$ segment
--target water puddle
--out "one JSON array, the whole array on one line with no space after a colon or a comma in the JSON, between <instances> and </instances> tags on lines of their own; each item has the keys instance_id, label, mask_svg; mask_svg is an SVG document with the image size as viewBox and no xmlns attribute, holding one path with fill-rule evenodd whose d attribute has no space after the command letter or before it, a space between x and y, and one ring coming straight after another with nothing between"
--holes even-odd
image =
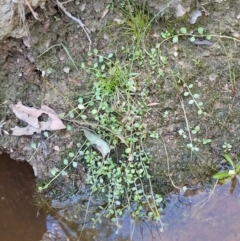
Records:
<instances>
[{"instance_id":1,"label":"water puddle","mask_svg":"<svg viewBox=\"0 0 240 241\"><path fill-rule=\"evenodd\" d=\"M234 241L240 240L240 235L239 231L240 223L240 216L237 214L240 207L239 194L240 196L240 188L238 183L233 191L231 188L231 183L221 186L216 186L216 188L209 193L203 192L198 193L196 196L190 197L192 200L192 206L179 206L177 201L173 202L176 197L171 201L171 203L165 211L166 215L163 219L168 223L167 230L164 234L161 234L162 240L182 241L203 240L228 240Z\"/></svg>"},{"instance_id":2,"label":"water puddle","mask_svg":"<svg viewBox=\"0 0 240 241\"><path fill-rule=\"evenodd\" d=\"M240 214L239 216L240 204L239 196L240 194L240 187L238 183L232 195L230 192L231 184L226 184L222 186L216 186L215 189L208 193L204 192L198 192L196 195L188 197L191 204L186 205L180 200L178 195L172 195L169 202L163 212L162 221L164 225L164 232L160 232L160 226L153 222L147 222L135 223L130 221L129 215L125 215L124 219L121 221L122 229L120 229L118 234L116 234L116 227L112 226L107 223L100 225L97 231L89 229L84 231L84 234L80 240L85 241L95 240L96 241L141 241L190 241L225 240L234 241L240 240L240 234L239 230L240 226Z\"/></svg>"},{"instance_id":3,"label":"water puddle","mask_svg":"<svg viewBox=\"0 0 240 241\"><path fill-rule=\"evenodd\" d=\"M19 240L27 241L40 241L43 235L46 230L46 217L34 204L33 195L34 197L35 183L35 179L33 171L30 165L26 162L18 162L11 160L9 156L5 154L0 155L0 241L21 241Z\"/></svg>"},{"instance_id":4,"label":"water puddle","mask_svg":"<svg viewBox=\"0 0 240 241\"><path fill-rule=\"evenodd\" d=\"M231 183L220 186L214 186L213 190L209 192L203 192L196 189L189 193L187 198L176 194L172 194L162 214L162 220L164 227L164 232L160 232L161 225L153 222L133 222L128 212L119 222L123 228L117 229L116 225L105 221L95 229L89 228L85 228L81 234L77 224L74 225L64 221L64 218L55 218L59 215L47 216L35 206L33 198L35 187L33 170L27 162L17 162L10 159L8 155L0 155L0 241L17 241L21 240L28 241L40 241L47 230L51 241L65 241L69 240L88 241L167 241L196 241L217 240L234 241L240 240L240 216L238 213L240 209L240 184L237 182L235 189L231 188Z\"/></svg>"}]
</instances>

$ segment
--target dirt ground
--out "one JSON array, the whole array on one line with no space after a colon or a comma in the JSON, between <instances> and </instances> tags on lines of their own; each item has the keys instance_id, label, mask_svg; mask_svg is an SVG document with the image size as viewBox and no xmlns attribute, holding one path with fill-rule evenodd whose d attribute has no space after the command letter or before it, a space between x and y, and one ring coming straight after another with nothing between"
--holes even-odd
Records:
<instances>
[{"instance_id":1,"label":"dirt ground","mask_svg":"<svg viewBox=\"0 0 240 241\"><path fill-rule=\"evenodd\" d=\"M134 66L134 70L139 73L137 81L140 87L148 78L149 103L154 103L144 118L147 128L147 132L154 131L160 136L156 139L147 139L145 144L153 159L151 166L152 181L155 191L165 195L174 189L169 179L169 174L176 185L201 185L202 189L211 187L213 173L219 171L225 162L221 155L227 150L235 159L239 154L239 139L240 96L238 91L240 74L239 70L240 60L239 56L240 36L239 28L240 8L238 1L210 1L203 4L199 1L178 1L172 6L168 6L169 1L152 1L147 2L146 6L152 18L160 12L151 24L151 29L142 45L144 50L150 54L152 48L158 49L157 61L162 63L156 67L157 71L152 68L149 55L146 59L149 64ZM51 170L55 167L62 168L62 161L71 151L75 152L84 142L84 137L80 127L72 124L72 130L49 131L49 137L37 135L15 137L11 134L10 129L17 125L24 126L23 122L18 119L8 106L22 100L24 105L38 108L43 104L49 106L57 113L68 113L76 104L78 98L86 95L92 88L94 80L80 67L82 62L87 63L94 61L88 56L89 42L83 29L61 11L53 1L47 1L44 9L36 8L40 21L36 20L30 12L26 16L30 32L30 41L26 37L18 39L10 37L2 40L0 47L0 79L1 83L0 94L0 120L7 122L1 127L0 152L10 153L12 159L19 161L27 160L33 167L38 185L43 185L52 178ZM123 34L124 17L120 10L123 1L81 1L75 0L64 5L68 12L81 19L86 26L92 42L91 49L96 48L103 56L113 52L123 61L129 62L121 51L122 46L132 46ZM53 206L65 208L64 215L60 212L67 220L76 222L82 214L76 217L72 214L77 212L71 204L71 200L85 202L88 190L85 186L86 168L80 157L77 168L72 168L68 174L57 179L44 193L48 199L54 200ZM211 44L194 44L188 39L195 34L200 26L204 29L204 34L212 35ZM203 102L202 110L207 114L198 116L198 107L189 103L190 97L184 95L187 86L192 85L192 94L199 94L199 101ZM162 38L161 32L169 32L179 35L176 42ZM193 25L189 23L189 19L196 9L200 9L202 14ZM191 152L187 146L189 138L198 151ZM186 27L189 36L179 33L180 27ZM195 134L189 134L197 125L201 129ZM32 141L38 145L37 151L31 147ZM71 196L70 204L62 203ZM209 143L203 144L203 140L210 139ZM181 134L181 130L186 134L186 139ZM77 70L71 58L77 63ZM65 126L70 123L64 120Z\"/></svg>"}]
</instances>

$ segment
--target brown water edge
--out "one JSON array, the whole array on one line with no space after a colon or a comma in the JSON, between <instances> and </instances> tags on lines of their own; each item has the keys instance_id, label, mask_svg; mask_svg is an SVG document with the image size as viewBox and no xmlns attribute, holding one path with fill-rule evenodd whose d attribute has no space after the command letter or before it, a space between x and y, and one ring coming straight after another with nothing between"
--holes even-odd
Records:
<instances>
[{"instance_id":1,"label":"brown water edge","mask_svg":"<svg viewBox=\"0 0 240 241\"><path fill-rule=\"evenodd\" d=\"M9 156L5 154L0 155L0 241L39 241L42 237L46 229L45 220L46 222L46 217L44 213L38 209L34 203L35 179L32 167L26 162L18 162L11 160Z\"/></svg>"},{"instance_id":2,"label":"brown water edge","mask_svg":"<svg viewBox=\"0 0 240 241\"><path fill-rule=\"evenodd\" d=\"M216 186L215 189L210 192L200 192L196 195L188 197L191 202L191 205L185 205L179 202L179 196L175 194L171 196L170 200L166 208L163 212L162 221L164 224L164 233L160 232L160 225L153 222L145 222L137 223L131 222L128 213L120 222L122 227L116 235L117 227L105 223L101 224L96 230L90 229L85 229L82 236L79 240L84 241L151 241L210 241L214 240L235 241L240 240L240 217L239 213L240 209L240 186L238 183L236 186L233 194L230 194L230 190L231 184L226 184L222 186Z\"/></svg>"}]
</instances>

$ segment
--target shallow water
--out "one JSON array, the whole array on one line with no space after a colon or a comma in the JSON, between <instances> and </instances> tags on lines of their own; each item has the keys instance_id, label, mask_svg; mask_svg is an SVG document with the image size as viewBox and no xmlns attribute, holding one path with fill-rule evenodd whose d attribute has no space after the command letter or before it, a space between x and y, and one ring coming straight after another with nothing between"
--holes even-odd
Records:
<instances>
[{"instance_id":1,"label":"shallow water","mask_svg":"<svg viewBox=\"0 0 240 241\"><path fill-rule=\"evenodd\" d=\"M35 179L33 171L30 165L26 162L17 162L10 159L8 155L4 154L0 156L0 241L38 241L42 238L43 234L46 230L45 223L46 218L44 214L34 205L34 201L33 199L35 187Z\"/></svg>"},{"instance_id":2,"label":"shallow water","mask_svg":"<svg viewBox=\"0 0 240 241\"><path fill-rule=\"evenodd\" d=\"M221 240L230 241L240 240L240 234L239 230L240 226L240 215L238 214L240 206L239 198L240 190L239 184L238 183L232 195L230 192L231 183L222 186L218 186L210 193L200 193L192 198L193 206L183 207L175 207L171 206L166 209L166 214L164 218L169 224L165 233L161 235L163 238L158 240L187 241L195 240L196 241Z\"/></svg>"},{"instance_id":3,"label":"shallow water","mask_svg":"<svg viewBox=\"0 0 240 241\"><path fill-rule=\"evenodd\" d=\"M235 241L240 240L240 217L239 213L240 207L240 201L239 197L240 191L239 183L232 194L230 194L230 184L226 184L222 186L216 186L215 189L208 193L206 192L200 192L193 196L189 196L189 200L191 201L191 205L185 205L179 202L179 195L172 195L168 204L163 213L162 220L164 227L164 232L160 232L160 226L152 222L147 222L135 223L130 221L129 215L126 215L121 222L122 227L116 235L116 227L109 225L105 223L98 228L97 232L90 229L85 231L80 240L85 241L95 240L96 241L126 241L130 240L137 241L194 241L210 241L214 240Z\"/></svg>"},{"instance_id":4,"label":"shallow water","mask_svg":"<svg viewBox=\"0 0 240 241\"><path fill-rule=\"evenodd\" d=\"M85 229L78 240L85 241L140 241L138 240L147 241L208 241L215 240L234 241L240 240L240 215L238 214L240 207L240 186L238 182L233 192L231 189L231 182L222 186L215 186L211 192L192 191L187 198L181 197L179 202L179 195L172 194L166 207L163 211L162 220L164 227L164 232L160 232L161 225L151 222L143 222L139 223L131 221L128 213L120 222L122 228L117 231L116 225L111 224L104 222L96 229ZM33 198L35 187L33 170L27 162L17 162L10 159L8 155L0 155L0 241L17 241L21 240L26 241L40 241L46 229L46 223L48 220L45 214L38 210L34 203ZM65 227L61 235L51 241L67 240L65 233L72 233L70 240L77 240L76 237L80 235L80 232L72 227L70 232L63 232L69 230L65 223ZM51 218L48 224L58 223L58 220ZM60 224L63 224L63 220L59 220ZM53 234L51 230L47 230Z\"/></svg>"}]
</instances>

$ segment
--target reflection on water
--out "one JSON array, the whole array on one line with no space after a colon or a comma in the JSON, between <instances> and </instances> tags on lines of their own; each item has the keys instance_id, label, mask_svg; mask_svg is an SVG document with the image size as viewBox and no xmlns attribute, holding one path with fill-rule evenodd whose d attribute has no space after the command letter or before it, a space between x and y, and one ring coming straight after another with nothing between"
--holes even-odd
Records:
<instances>
[{"instance_id":1,"label":"reflection on water","mask_svg":"<svg viewBox=\"0 0 240 241\"><path fill-rule=\"evenodd\" d=\"M40 241L44 233L46 234L42 240L61 241L73 240L84 241L185 241L210 241L214 240L235 241L240 240L240 217L239 213L240 207L240 199L239 201L240 187L238 181L231 186L231 183L215 187L214 191L208 192L201 192L198 187L189 192L185 197L174 194L171 196L162 216L162 221L164 224L164 233L160 232L161 225L151 222L134 222L128 213L119 221L122 226L118 231L115 225L106 221L101 224L95 229L85 228L82 233L77 224L73 224L64 221L64 218L57 219L58 214L54 216L48 215L47 217L38 210L33 204L33 196L35 187L33 170L28 163L18 162L13 161L6 155L0 155L0 241Z\"/></svg>"},{"instance_id":2,"label":"reflection on water","mask_svg":"<svg viewBox=\"0 0 240 241\"><path fill-rule=\"evenodd\" d=\"M4 154L5 155L0 155L0 241L38 241L42 238L43 234L46 230L45 223L46 218L37 208L33 203L33 198L35 186L35 180L32 168L27 162L17 162L10 159L9 156Z\"/></svg>"},{"instance_id":3,"label":"reflection on water","mask_svg":"<svg viewBox=\"0 0 240 241\"><path fill-rule=\"evenodd\" d=\"M163 233L159 232L160 226L152 222L143 222L139 224L130 221L129 215L126 215L122 221L122 229L120 229L118 234L116 234L116 227L110 225L104 224L99 227L97 231L89 230L85 230L84 234L80 240L83 241L126 241L130 240L137 241L203 241L221 240L228 241L236 241L240 240L240 217L239 213L240 207L240 202L239 198L240 190L239 184L237 185L233 194L230 194L231 190L231 184L224 184L226 185L216 187L211 193L199 192L197 195L188 197L191 201L191 205L185 205L179 202L179 195L172 195L169 203L164 211L164 214L162 220L165 225L165 230Z\"/></svg>"},{"instance_id":4,"label":"reflection on water","mask_svg":"<svg viewBox=\"0 0 240 241\"><path fill-rule=\"evenodd\" d=\"M239 197L240 191L239 183L237 185L232 195L231 185L230 183L222 186L217 186L211 194L202 192L192 198L193 205L190 207L185 207L175 208L172 206L168 208L170 212L166 212L165 218L169 225L166 232L162 236L162 240L183 241L194 241L222 240L226 241L227 240L231 241L240 240L240 234L239 230L240 226L240 215L238 214L240 207Z\"/></svg>"}]
</instances>

